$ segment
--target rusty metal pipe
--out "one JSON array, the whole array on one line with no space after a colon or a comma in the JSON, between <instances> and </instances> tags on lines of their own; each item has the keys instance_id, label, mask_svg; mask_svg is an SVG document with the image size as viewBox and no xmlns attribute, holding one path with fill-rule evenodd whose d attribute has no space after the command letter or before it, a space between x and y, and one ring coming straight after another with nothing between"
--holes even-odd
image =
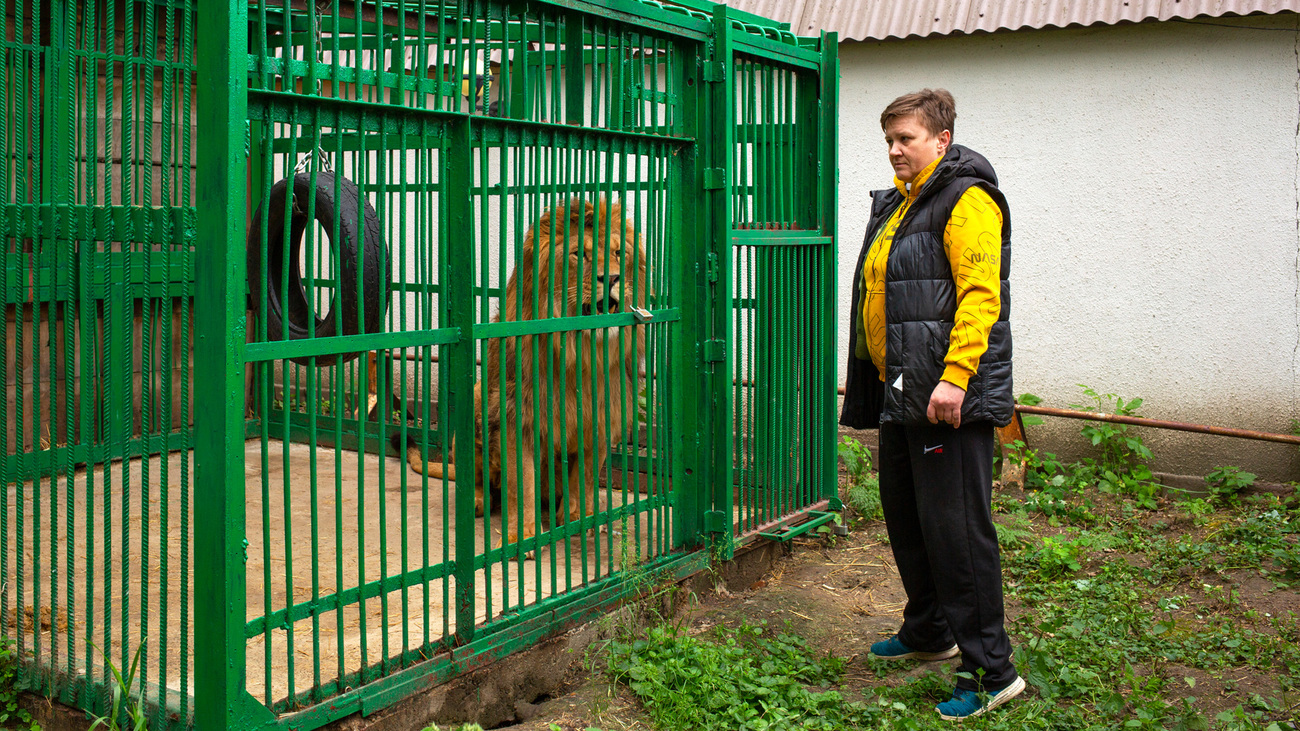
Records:
<instances>
[{"instance_id":1,"label":"rusty metal pipe","mask_svg":"<svg viewBox=\"0 0 1300 731\"><path fill-rule=\"evenodd\" d=\"M1256 431L1153 419L1149 418L1025 405L1018 404L1015 408L1020 413L1100 421L1216 435L1300 445L1300 435L1288 435Z\"/></svg>"},{"instance_id":2,"label":"rusty metal pipe","mask_svg":"<svg viewBox=\"0 0 1300 731\"><path fill-rule=\"evenodd\" d=\"M1191 432L1300 445L1300 435L1288 435L1224 427L1219 427L1138 417L1035 406L1017 404L1015 410L1020 413L1102 421ZM841 385L837 390L841 397L846 391Z\"/></svg>"}]
</instances>

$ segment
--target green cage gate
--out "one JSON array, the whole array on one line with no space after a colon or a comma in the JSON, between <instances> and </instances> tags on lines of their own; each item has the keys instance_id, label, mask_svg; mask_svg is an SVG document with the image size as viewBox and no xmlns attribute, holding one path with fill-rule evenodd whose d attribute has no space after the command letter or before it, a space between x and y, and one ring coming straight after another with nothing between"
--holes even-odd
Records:
<instances>
[{"instance_id":1,"label":"green cage gate","mask_svg":"<svg viewBox=\"0 0 1300 731\"><path fill-rule=\"evenodd\" d=\"M153 727L308 729L386 705L590 618L653 581L689 574L751 540L783 540L831 519L839 508L834 457L837 61L834 35L801 39L775 23L701 0L304 1L3 0L3 230L5 499L0 505L0 632L15 643L21 684L66 704L102 714L110 701L111 669L139 661L139 680Z\"/></svg>"}]
</instances>

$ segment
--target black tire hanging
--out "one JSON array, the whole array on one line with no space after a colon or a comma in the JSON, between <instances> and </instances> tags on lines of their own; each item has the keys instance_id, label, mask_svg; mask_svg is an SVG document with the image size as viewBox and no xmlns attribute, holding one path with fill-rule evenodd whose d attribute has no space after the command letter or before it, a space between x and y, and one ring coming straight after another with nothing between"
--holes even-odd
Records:
<instances>
[{"instance_id":1,"label":"black tire hanging","mask_svg":"<svg viewBox=\"0 0 1300 731\"><path fill-rule=\"evenodd\" d=\"M380 332L386 314L391 281L388 253L376 212L351 181L338 175L338 199L335 195L336 175L332 172L317 172L315 191L311 191L311 173L303 172L293 177L293 198L286 202L290 178L281 179L271 189L268 203L256 210L247 240L248 280L254 310L264 306L268 341L307 339L309 317L313 317L302 281L302 240L307 224L308 201L314 197L314 216L330 243L330 255L337 257L334 268L338 280L324 317L315 314L314 336L319 338L362 333ZM339 355L324 355L314 358L318 368L348 362L359 355L358 351ZM263 214L267 217L266 269L263 273L260 240ZM284 216L291 213L289 247L284 246ZM361 265L362 297L358 297L357 266ZM293 362L309 366L308 357L294 357ZM281 291L287 264L288 287ZM360 224L364 235L356 235Z\"/></svg>"}]
</instances>

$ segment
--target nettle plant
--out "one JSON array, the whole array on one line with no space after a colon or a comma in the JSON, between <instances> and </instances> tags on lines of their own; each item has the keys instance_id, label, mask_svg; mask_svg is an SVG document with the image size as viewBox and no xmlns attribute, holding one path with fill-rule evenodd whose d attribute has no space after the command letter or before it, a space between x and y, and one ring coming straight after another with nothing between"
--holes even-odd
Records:
<instances>
[{"instance_id":1,"label":"nettle plant","mask_svg":"<svg viewBox=\"0 0 1300 731\"><path fill-rule=\"evenodd\" d=\"M1094 484L1104 492L1131 496L1138 506L1150 509L1157 508L1156 498L1160 489L1146 463L1153 455L1141 438L1127 425L1108 422L1087 422L1080 432L1099 452L1098 458L1086 458L1075 468L1078 478ZM1082 405L1074 404L1072 408L1129 416L1139 416L1137 411L1143 403L1142 397L1126 401L1115 393L1100 394L1094 389L1083 384L1078 384L1091 403Z\"/></svg>"},{"instance_id":2,"label":"nettle plant","mask_svg":"<svg viewBox=\"0 0 1300 731\"><path fill-rule=\"evenodd\" d=\"M1153 455L1140 436L1127 425L1089 421L1080 432L1098 451L1097 456L1068 464L1062 463L1053 453L1031 449L1018 440L1013 446L1018 458L1025 462L1025 486L1035 497L1031 498L1032 506L1046 514L1065 518L1073 522L1088 523L1095 519L1087 507L1072 504L1066 497L1092 485L1104 492L1129 496L1139 508L1155 509L1160 488L1146 463ZM1101 394L1091 387L1079 384L1091 404L1073 404L1072 408L1134 416L1143 403L1141 397L1127 400L1114 393ZM1020 404L1038 405L1043 400L1032 394L1023 394L1016 398ZM1042 423L1041 419L1031 416L1024 419L1026 427Z\"/></svg>"},{"instance_id":3,"label":"nettle plant","mask_svg":"<svg viewBox=\"0 0 1300 731\"><path fill-rule=\"evenodd\" d=\"M1208 492L1212 500L1220 504L1233 505L1237 503L1240 493L1254 484L1256 477L1255 473L1246 472L1235 466L1223 466L1215 469L1204 478L1206 483Z\"/></svg>"},{"instance_id":4,"label":"nettle plant","mask_svg":"<svg viewBox=\"0 0 1300 731\"><path fill-rule=\"evenodd\" d=\"M880 502L878 476L873 473L872 457L868 448L859 441L851 437L846 436L841 438L837 446L839 456L843 461L850 477L850 484L847 491L846 501L856 514L867 520L878 520L884 518Z\"/></svg>"}]
</instances>

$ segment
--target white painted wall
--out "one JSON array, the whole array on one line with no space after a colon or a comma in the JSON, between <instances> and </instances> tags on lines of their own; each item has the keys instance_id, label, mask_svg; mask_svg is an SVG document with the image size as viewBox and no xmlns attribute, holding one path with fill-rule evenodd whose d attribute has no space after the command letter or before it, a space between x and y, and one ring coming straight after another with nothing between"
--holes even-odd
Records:
<instances>
[{"instance_id":1,"label":"white painted wall","mask_svg":"<svg viewBox=\"0 0 1300 731\"><path fill-rule=\"evenodd\" d=\"M1012 306L1016 392L1034 392L1054 407L1082 403L1079 383L1146 400L1143 415L1285 433L1300 410L1300 25L1295 14L1215 20L1226 27L1173 22L915 40L841 43L840 279L841 381L847 344L849 285L869 213L867 191L891 183L878 114L895 96L927 86L948 88L957 100L956 141L982 152L994 163L1011 206L1013 227ZM1219 464L1237 464L1276 480L1300 480L1300 451L1290 446L1153 431L1143 433L1156 452L1155 470L1201 475ZM1030 431L1035 445L1072 456L1080 453L1079 422L1054 420Z\"/></svg>"}]
</instances>

